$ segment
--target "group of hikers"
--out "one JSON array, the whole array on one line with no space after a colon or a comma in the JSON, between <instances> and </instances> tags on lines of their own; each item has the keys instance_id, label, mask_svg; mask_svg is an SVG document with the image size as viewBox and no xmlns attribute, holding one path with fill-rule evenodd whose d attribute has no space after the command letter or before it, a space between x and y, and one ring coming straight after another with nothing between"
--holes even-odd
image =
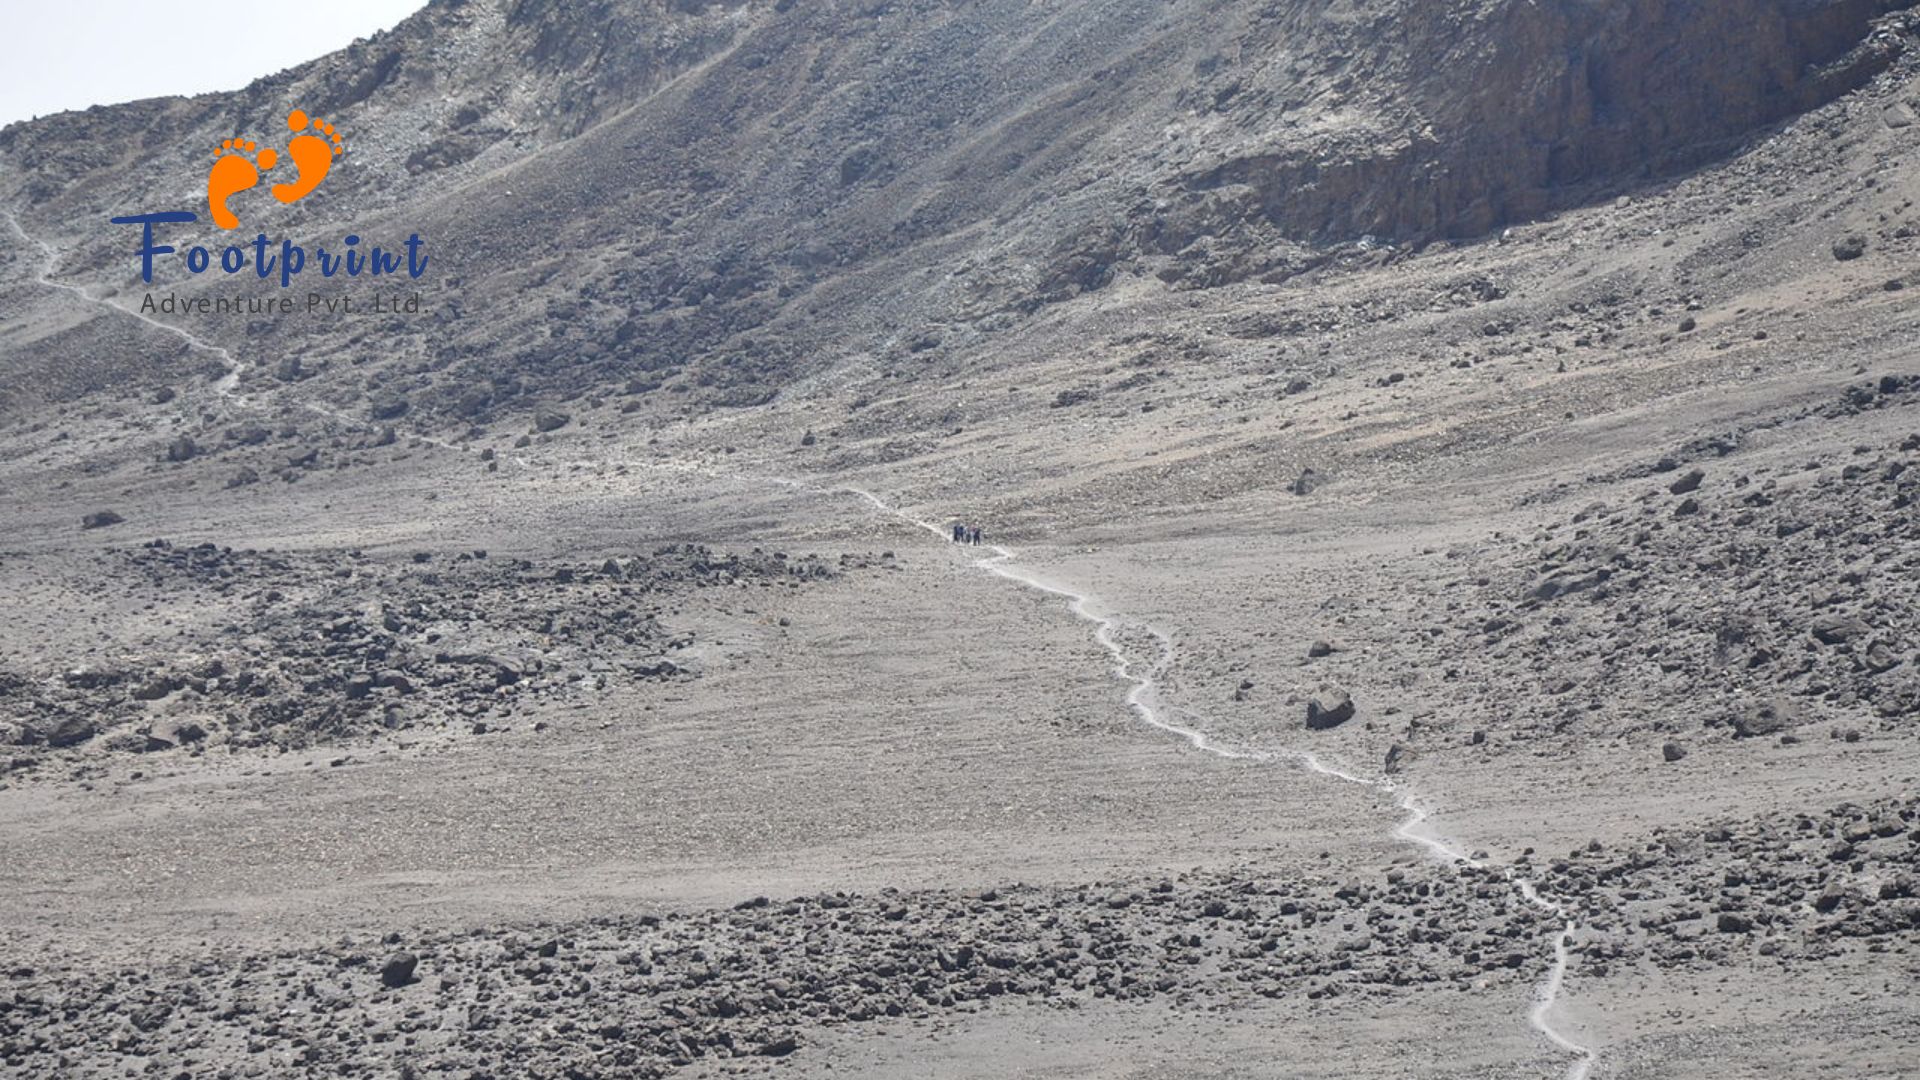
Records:
<instances>
[{"instance_id":1,"label":"group of hikers","mask_svg":"<svg viewBox=\"0 0 1920 1080\"><path fill-rule=\"evenodd\" d=\"M952 528L952 543L976 546L982 544L982 529L977 526L970 526L961 522L956 522Z\"/></svg>"}]
</instances>

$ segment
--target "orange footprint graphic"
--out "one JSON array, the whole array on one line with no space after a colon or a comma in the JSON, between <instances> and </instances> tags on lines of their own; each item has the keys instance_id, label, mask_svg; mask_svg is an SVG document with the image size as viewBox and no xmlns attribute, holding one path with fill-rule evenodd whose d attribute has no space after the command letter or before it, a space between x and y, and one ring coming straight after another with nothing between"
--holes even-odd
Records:
<instances>
[{"instance_id":1,"label":"orange footprint graphic","mask_svg":"<svg viewBox=\"0 0 1920 1080\"><path fill-rule=\"evenodd\" d=\"M226 202L231 195L253 187L260 181L259 170L273 168L278 156L272 148L261 148L257 155L257 165L242 155L253 153L256 144L239 138L224 140L208 177L207 190L210 215L220 228L230 230L238 227L240 221L227 207Z\"/></svg>"},{"instance_id":2,"label":"orange footprint graphic","mask_svg":"<svg viewBox=\"0 0 1920 1080\"><path fill-rule=\"evenodd\" d=\"M311 122L303 110L295 109L287 117L289 129L297 133L290 141L287 152L298 168L298 175L293 183L273 185L273 195L284 203L294 203L314 191L329 172L333 158L345 153L345 145L340 134L327 122L316 119L311 121L312 133L304 133Z\"/></svg>"}]
</instances>

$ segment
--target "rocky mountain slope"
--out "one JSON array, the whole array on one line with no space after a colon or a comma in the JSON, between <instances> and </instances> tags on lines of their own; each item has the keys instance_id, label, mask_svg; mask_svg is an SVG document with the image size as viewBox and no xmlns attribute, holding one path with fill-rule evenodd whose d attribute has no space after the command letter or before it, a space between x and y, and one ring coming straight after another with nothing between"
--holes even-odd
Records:
<instances>
[{"instance_id":1,"label":"rocky mountain slope","mask_svg":"<svg viewBox=\"0 0 1920 1080\"><path fill-rule=\"evenodd\" d=\"M290 107L326 117L349 137L348 163L314 199L260 220L277 237L424 234L436 264L424 287L432 315L382 326L377 359L336 319L200 322L206 339L245 346L261 383L289 356L322 381L302 389L354 414L417 409L433 427L524 415L541 402L623 394L648 417L762 404L806 377L868 364L893 377L939 382L991 363L1008 334L1038 309L1136 277L1190 287L1286 278L1328 261L1484 234L1727 155L1760 129L1863 85L1900 55L1909 30L1891 3L1764 0L1717 6L1507 2L1246 4L1002 3L436 5L391 33L230 95L142 103L16 125L0 137L4 199L29 230L59 247L58 273L133 297L126 253L137 238L102 221L108 213L196 206L203 159L235 133L271 142ZM127 332L112 316L62 331L60 351L103 351L97 336ZM9 393L59 396L72 368L45 363ZM146 381L178 384L207 357L177 354ZM230 288L175 271L164 284L217 294ZM116 359L81 378L122 374Z\"/></svg>"}]
</instances>

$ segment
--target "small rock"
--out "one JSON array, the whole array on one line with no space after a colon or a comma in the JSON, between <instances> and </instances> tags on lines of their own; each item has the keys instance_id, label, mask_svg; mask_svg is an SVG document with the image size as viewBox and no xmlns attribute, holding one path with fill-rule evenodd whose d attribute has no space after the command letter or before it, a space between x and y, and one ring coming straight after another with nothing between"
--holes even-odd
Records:
<instances>
[{"instance_id":1,"label":"small rock","mask_svg":"<svg viewBox=\"0 0 1920 1080\"><path fill-rule=\"evenodd\" d=\"M1394 775L1400 773L1406 766L1413 756L1412 750L1403 744L1396 742L1390 746L1383 763L1383 771L1388 775Z\"/></svg>"},{"instance_id":2,"label":"small rock","mask_svg":"<svg viewBox=\"0 0 1920 1080\"><path fill-rule=\"evenodd\" d=\"M103 510L83 515L82 524L83 529L97 529L123 523L125 519L114 511L108 510Z\"/></svg>"},{"instance_id":3,"label":"small rock","mask_svg":"<svg viewBox=\"0 0 1920 1080\"><path fill-rule=\"evenodd\" d=\"M1686 757L1688 752L1685 747L1675 742L1666 742L1662 748L1663 759L1669 763L1679 761Z\"/></svg>"}]
</instances>

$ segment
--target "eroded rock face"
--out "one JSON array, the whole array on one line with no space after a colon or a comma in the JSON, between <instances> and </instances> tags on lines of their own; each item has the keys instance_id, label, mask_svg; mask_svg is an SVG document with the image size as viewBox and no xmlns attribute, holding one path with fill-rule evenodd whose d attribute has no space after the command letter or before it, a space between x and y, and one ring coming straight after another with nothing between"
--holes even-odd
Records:
<instances>
[{"instance_id":1,"label":"eroded rock face","mask_svg":"<svg viewBox=\"0 0 1920 1080\"><path fill-rule=\"evenodd\" d=\"M1638 0L1628 3L1417 3L1359 21L1347 29L1352 59L1344 62L1359 122L1290 135L1285 127L1189 176L1186 191L1225 219L1252 208L1291 238L1346 241L1369 234L1411 241L1473 236L1593 197L1595 184L1673 173L1711 159L1747 132L1836 98L1885 68L1899 48L1893 35L1873 35L1873 21L1909 3L1880 0L1738 0L1708 5ZM1316 7L1285 16L1294 32L1327 37L1331 16Z\"/></svg>"}]
</instances>

